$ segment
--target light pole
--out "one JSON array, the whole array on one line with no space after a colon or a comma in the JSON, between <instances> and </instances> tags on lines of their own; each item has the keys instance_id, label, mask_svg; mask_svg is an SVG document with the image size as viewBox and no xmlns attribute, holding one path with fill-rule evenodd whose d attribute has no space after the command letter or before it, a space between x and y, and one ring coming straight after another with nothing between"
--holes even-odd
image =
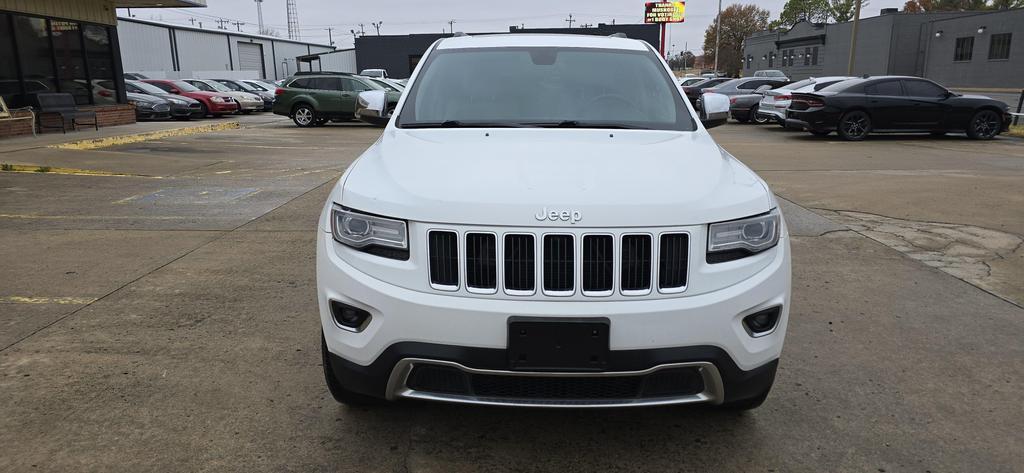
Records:
<instances>
[{"instance_id":1,"label":"light pole","mask_svg":"<svg viewBox=\"0 0 1024 473\"><path fill-rule=\"evenodd\" d=\"M851 39L847 75L852 76L853 74L855 58L855 50L857 37L859 18L861 7L861 0L856 0L855 10L855 14L852 26Z\"/></svg>"},{"instance_id":2,"label":"light pole","mask_svg":"<svg viewBox=\"0 0 1024 473\"><path fill-rule=\"evenodd\" d=\"M257 33L261 35L264 34L264 23L262 11L262 4L264 0L254 0L257 6L258 22L259 31Z\"/></svg>"},{"instance_id":3,"label":"light pole","mask_svg":"<svg viewBox=\"0 0 1024 473\"><path fill-rule=\"evenodd\" d=\"M716 28L715 49L714 68L714 72L717 77L718 73L719 51L720 40L721 18L721 0L719 0L718 5L718 14L716 18Z\"/></svg>"}]
</instances>

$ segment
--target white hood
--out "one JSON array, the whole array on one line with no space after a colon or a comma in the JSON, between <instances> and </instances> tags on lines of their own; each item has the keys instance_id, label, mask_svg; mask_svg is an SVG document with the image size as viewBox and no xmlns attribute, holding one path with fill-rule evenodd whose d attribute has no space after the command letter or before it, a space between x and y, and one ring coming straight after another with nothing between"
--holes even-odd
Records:
<instances>
[{"instance_id":1,"label":"white hood","mask_svg":"<svg viewBox=\"0 0 1024 473\"><path fill-rule=\"evenodd\" d=\"M498 226L569 226L568 222L539 221L535 216L545 211L579 211L578 227L639 227L699 224L745 217L769 211L773 201L761 179L722 149L705 132L569 129L439 129L405 130L389 127L378 142L353 164L345 180L340 204L355 210L422 222Z\"/></svg>"}]
</instances>

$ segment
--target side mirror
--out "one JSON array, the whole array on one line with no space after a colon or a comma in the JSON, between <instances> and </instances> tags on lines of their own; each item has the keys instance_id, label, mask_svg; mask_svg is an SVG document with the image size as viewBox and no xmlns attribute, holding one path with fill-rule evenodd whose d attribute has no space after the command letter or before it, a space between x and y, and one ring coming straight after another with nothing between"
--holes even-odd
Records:
<instances>
[{"instance_id":1,"label":"side mirror","mask_svg":"<svg viewBox=\"0 0 1024 473\"><path fill-rule=\"evenodd\" d=\"M386 91L382 90L369 90L358 93L357 104L355 114L356 118L362 121L378 126L386 125L390 118L392 110L386 110L387 106Z\"/></svg>"},{"instance_id":2,"label":"side mirror","mask_svg":"<svg viewBox=\"0 0 1024 473\"><path fill-rule=\"evenodd\" d=\"M713 128L727 123L730 105L729 97L723 94L709 93L704 93L701 98L702 106L700 112L700 119L705 128Z\"/></svg>"}]
</instances>

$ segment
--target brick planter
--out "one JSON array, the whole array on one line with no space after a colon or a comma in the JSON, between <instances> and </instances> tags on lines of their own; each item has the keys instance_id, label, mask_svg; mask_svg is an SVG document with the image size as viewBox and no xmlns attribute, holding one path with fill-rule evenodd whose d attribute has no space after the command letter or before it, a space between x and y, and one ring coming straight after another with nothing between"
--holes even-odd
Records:
<instances>
[{"instance_id":1,"label":"brick planter","mask_svg":"<svg viewBox=\"0 0 1024 473\"><path fill-rule=\"evenodd\" d=\"M136 123L136 119L134 106L129 104L118 104L116 105L90 106L80 107L84 111L95 111L97 115L97 122L100 127L112 126ZM32 134L30 120L0 120L0 138L19 135ZM55 114L48 114L41 117L37 116L37 120L41 120L46 126L60 126L60 117ZM42 131L46 133L60 133L60 128L49 128ZM12 112L14 117L28 116L27 112ZM79 125L80 130L92 129L92 125ZM71 129L69 124L69 130L70 134Z\"/></svg>"}]
</instances>

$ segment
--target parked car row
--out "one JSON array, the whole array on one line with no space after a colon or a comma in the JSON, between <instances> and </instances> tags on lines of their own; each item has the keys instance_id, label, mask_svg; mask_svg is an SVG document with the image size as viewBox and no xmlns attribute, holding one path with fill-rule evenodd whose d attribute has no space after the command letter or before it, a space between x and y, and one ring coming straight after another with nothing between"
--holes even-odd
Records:
<instances>
[{"instance_id":1,"label":"parked car row","mask_svg":"<svg viewBox=\"0 0 1024 473\"><path fill-rule=\"evenodd\" d=\"M275 99L275 86L259 80L215 79L148 79L138 74L126 74L125 86L129 101L135 105L137 119L144 120L180 119L184 120L237 113L249 114L255 112L272 110Z\"/></svg>"},{"instance_id":2,"label":"parked car row","mask_svg":"<svg viewBox=\"0 0 1024 473\"><path fill-rule=\"evenodd\" d=\"M934 136L962 132L975 139L990 139L1009 129L1011 116L1005 103L983 96L957 94L930 80L909 76L868 76L858 77L836 76L813 78L791 83L783 82L778 85L757 88L750 94L735 94L730 91L739 82L725 83L716 87L700 87L700 92L718 92L730 96L730 115L739 122L776 123L787 128L806 131L818 136L826 136L835 131L842 139L853 141L863 140L872 133L928 133ZM771 79L771 77L756 77L751 79Z\"/></svg>"}]
</instances>

